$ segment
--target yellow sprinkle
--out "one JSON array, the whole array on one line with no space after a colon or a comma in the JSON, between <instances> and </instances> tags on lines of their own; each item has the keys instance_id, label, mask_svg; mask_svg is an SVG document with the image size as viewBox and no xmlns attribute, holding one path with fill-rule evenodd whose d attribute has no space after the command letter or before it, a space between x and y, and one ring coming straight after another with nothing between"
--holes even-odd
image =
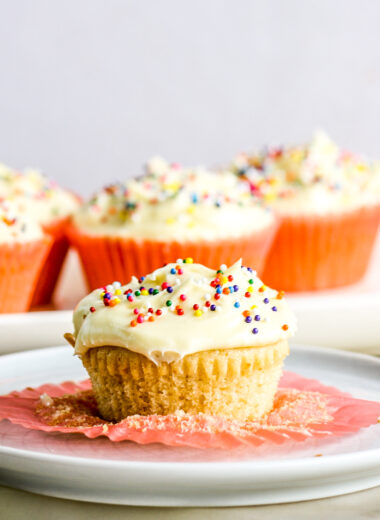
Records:
<instances>
[{"instance_id":1,"label":"yellow sprinkle","mask_svg":"<svg viewBox=\"0 0 380 520\"><path fill-rule=\"evenodd\" d=\"M258 306L256 305L252 305L251 308L251 310L256 308Z\"/></svg>"},{"instance_id":2,"label":"yellow sprinkle","mask_svg":"<svg viewBox=\"0 0 380 520\"><path fill-rule=\"evenodd\" d=\"M141 295L146 296L149 294L148 290L144 289L141 291Z\"/></svg>"},{"instance_id":3,"label":"yellow sprinkle","mask_svg":"<svg viewBox=\"0 0 380 520\"><path fill-rule=\"evenodd\" d=\"M194 213L196 209L195 205L191 205L193 206L189 206L186 211L188 212L186 213L192 214Z\"/></svg>"},{"instance_id":4,"label":"yellow sprinkle","mask_svg":"<svg viewBox=\"0 0 380 520\"><path fill-rule=\"evenodd\" d=\"M185 263L191 264L193 263L193 259L189 257L185 259Z\"/></svg>"},{"instance_id":5,"label":"yellow sprinkle","mask_svg":"<svg viewBox=\"0 0 380 520\"><path fill-rule=\"evenodd\" d=\"M250 286L247 288L247 292L253 292L253 288L254 287Z\"/></svg>"},{"instance_id":6,"label":"yellow sprinkle","mask_svg":"<svg viewBox=\"0 0 380 520\"><path fill-rule=\"evenodd\" d=\"M200 317L198 316L201 316L203 314L202 310L199 309L194 311L194 316Z\"/></svg>"},{"instance_id":7,"label":"yellow sprinkle","mask_svg":"<svg viewBox=\"0 0 380 520\"><path fill-rule=\"evenodd\" d=\"M359 163L358 165L357 163L357 167L356 165L358 171L362 171L361 172L366 171L366 169L367 169L365 164L361 163Z\"/></svg>"},{"instance_id":8,"label":"yellow sprinkle","mask_svg":"<svg viewBox=\"0 0 380 520\"><path fill-rule=\"evenodd\" d=\"M117 304L118 304L122 301L120 299L116 297L116 298L113 299L113 301Z\"/></svg>"},{"instance_id":9,"label":"yellow sprinkle","mask_svg":"<svg viewBox=\"0 0 380 520\"><path fill-rule=\"evenodd\" d=\"M272 192L273 193L268 193L264 195L264 198L266 202L271 202L275 200L276 198L276 194Z\"/></svg>"},{"instance_id":10,"label":"yellow sprinkle","mask_svg":"<svg viewBox=\"0 0 380 520\"><path fill-rule=\"evenodd\" d=\"M105 294L104 290L101 294L100 292L100 298L103 298Z\"/></svg>"},{"instance_id":11,"label":"yellow sprinkle","mask_svg":"<svg viewBox=\"0 0 380 520\"><path fill-rule=\"evenodd\" d=\"M121 295L122 293L123 292L119 289L116 289L114 293L116 295Z\"/></svg>"},{"instance_id":12,"label":"yellow sprinkle","mask_svg":"<svg viewBox=\"0 0 380 520\"><path fill-rule=\"evenodd\" d=\"M169 183L164 185L164 188L165 190L176 191L180 188L180 183L178 182L172 182L174 183Z\"/></svg>"},{"instance_id":13,"label":"yellow sprinkle","mask_svg":"<svg viewBox=\"0 0 380 520\"><path fill-rule=\"evenodd\" d=\"M173 218L170 218L166 219L166 224L169 224L170 225L175 223L175 219Z\"/></svg>"},{"instance_id":14,"label":"yellow sprinkle","mask_svg":"<svg viewBox=\"0 0 380 520\"><path fill-rule=\"evenodd\" d=\"M226 284L228 282L228 278L225 276L224 275L221 279L221 283L224 284Z\"/></svg>"}]
</instances>

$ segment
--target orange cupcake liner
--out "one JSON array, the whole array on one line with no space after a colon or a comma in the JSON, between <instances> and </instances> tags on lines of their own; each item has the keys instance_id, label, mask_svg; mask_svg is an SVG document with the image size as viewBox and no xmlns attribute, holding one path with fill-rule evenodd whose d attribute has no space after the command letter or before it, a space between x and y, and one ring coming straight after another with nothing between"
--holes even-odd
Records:
<instances>
[{"instance_id":1,"label":"orange cupcake liner","mask_svg":"<svg viewBox=\"0 0 380 520\"><path fill-rule=\"evenodd\" d=\"M66 235L66 229L68 218L61 218L43 226L44 231L53 239L51 248L40 274L32 301L32 306L39 306L51 303L53 293L67 253L69 248L69 241Z\"/></svg>"},{"instance_id":2,"label":"orange cupcake liner","mask_svg":"<svg viewBox=\"0 0 380 520\"><path fill-rule=\"evenodd\" d=\"M270 286L283 289L287 291L296 291L319 290L349 285L358 282L364 275L368 267L380 222L380 204L372 207L365 207L349 212L336 215L295 217L289 216L282 218L280 225L267 258L262 280Z\"/></svg>"},{"instance_id":3,"label":"orange cupcake liner","mask_svg":"<svg viewBox=\"0 0 380 520\"><path fill-rule=\"evenodd\" d=\"M252 267L260 273L262 269L276 229L276 223L262 230L237 239L228 239L211 242L204 241L196 242L163 242L148 240L136 240L117 237L92 236L79 231L73 224L68 227L68 235L71 243L78 251L90 290L92 290L116 280L126 284L133 275L140 277L162 266L167 263L174 262L179 258L192 257L195 262L203 264L211 268L218 269L221 264L231 265L242 257L244 265Z\"/></svg>"},{"instance_id":4,"label":"orange cupcake liner","mask_svg":"<svg viewBox=\"0 0 380 520\"><path fill-rule=\"evenodd\" d=\"M42 239L32 242L9 244L3 244L0 248L0 313L9 313L24 312L28 310L35 290L38 278L51 246L51 238L47 236Z\"/></svg>"}]
</instances>

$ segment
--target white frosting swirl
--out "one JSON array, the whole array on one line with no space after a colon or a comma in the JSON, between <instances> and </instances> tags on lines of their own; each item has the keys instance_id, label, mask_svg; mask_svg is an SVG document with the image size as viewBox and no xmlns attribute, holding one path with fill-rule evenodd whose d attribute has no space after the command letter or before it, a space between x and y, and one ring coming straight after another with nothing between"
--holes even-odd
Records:
<instances>
[{"instance_id":1,"label":"white frosting swirl","mask_svg":"<svg viewBox=\"0 0 380 520\"><path fill-rule=\"evenodd\" d=\"M13 243L28 242L41 239L44 235L40 225L34 220L24 215L20 215L16 207L9 202L0 203L0 244Z\"/></svg>"},{"instance_id":2,"label":"white frosting swirl","mask_svg":"<svg viewBox=\"0 0 380 520\"><path fill-rule=\"evenodd\" d=\"M339 149L335 143L325 134L318 131L309 145L288 148L270 149L258 155L239 154L232 166L233 171L248 179L253 189L276 211L281 214L317 214L338 213L355 209L363 206L380 204L380 167L379 163L367 161L350 153Z\"/></svg>"},{"instance_id":3,"label":"white frosting swirl","mask_svg":"<svg viewBox=\"0 0 380 520\"><path fill-rule=\"evenodd\" d=\"M154 159L148 163L148 171L143 177L106 187L80 208L74 217L75 224L86 233L96 235L109 235L140 239L151 239L161 241L188 241L221 239L245 235L262 229L274 223L274 218L270 211L262 206L257 198L252 196L246 183L240 181L230 172L211 172L201 168L187 169L174 165L170 165L161 159Z\"/></svg>"},{"instance_id":4,"label":"white frosting swirl","mask_svg":"<svg viewBox=\"0 0 380 520\"><path fill-rule=\"evenodd\" d=\"M139 280L135 278L128 284L121 287L117 281L103 289L97 289L81 300L74 312L75 352L80 355L92 348L105 345L123 347L146 356L154 362L171 361L192 353L207 350L258 346L272 344L293 335L296 329L296 319L279 291L265 287L254 271L241 265L241 260L229 268L221 266L222 274L198 264L188 263L179 260L159 269Z\"/></svg>"},{"instance_id":5,"label":"white frosting swirl","mask_svg":"<svg viewBox=\"0 0 380 520\"><path fill-rule=\"evenodd\" d=\"M77 198L70 192L60 187L55 183L44 176L36 170L27 170L22 173L0 164L0 199L12 200L14 204L21 211L30 215L43 225L48 224L56 219L65 217L72 213L79 205Z\"/></svg>"}]
</instances>

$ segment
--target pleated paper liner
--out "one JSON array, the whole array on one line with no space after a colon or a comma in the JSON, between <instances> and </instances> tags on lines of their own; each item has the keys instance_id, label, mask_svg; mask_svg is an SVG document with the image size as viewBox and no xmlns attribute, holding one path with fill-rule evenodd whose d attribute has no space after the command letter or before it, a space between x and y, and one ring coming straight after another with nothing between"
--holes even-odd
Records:
<instances>
[{"instance_id":1,"label":"pleated paper liner","mask_svg":"<svg viewBox=\"0 0 380 520\"><path fill-rule=\"evenodd\" d=\"M29 242L22 242L11 244L2 244L0 248L0 313L9 313L24 312L28 310L36 287L37 281L51 246L51 238L47 236L42 239Z\"/></svg>"},{"instance_id":2,"label":"pleated paper liner","mask_svg":"<svg viewBox=\"0 0 380 520\"><path fill-rule=\"evenodd\" d=\"M43 226L44 230L53 240L51 248L40 274L35 290L32 301L32 306L39 306L51 303L53 293L67 253L69 248L69 241L66 235L67 218L59 218L48 224Z\"/></svg>"},{"instance_id":3,"label":"pleated paper liner","mask_svg":"<svg viewBox=\"0 0 380 520\"><path fill-rule=\"evenodd\" d=\"M245 236L215 241L183 242L163 242L148 240L129 239L120 237L94 236L83 233L73 225L69 225L68 232L71 243L78 251L82 263L89 287L92 290L117 280L127 284L133 275L139 277L151 272L167 263L174 262L179 258L192 257L194 261L217 270L221 264L231 265L242 257L244 265L249 266L258 271L259 275L262 269L276 229L276 223L260 231Z\"/></svg>"},{"instance_id":4,"label":"pleated paper liner","mask_svg":"<svg viewBox=\"0 0 380 520\"><path fill-rule=\"evenodd\" d=\"M365 207L349 212L326 216L287 216L282 218L278 230L267 258L265 267L262 277L265 283L270 286L280 288L286 291L300 291L319 290L344 286L358 282L366 272L374 245L380 221L380 205L370 207Z\"/></svg>"},{"instance_id":5,"label":"pleated paper liner","mask_svg":"<svg viewBox=\"0 0 380 520\"><path fill-rule=\"evenodd\" d=\"M199 448L218 448L227 450L244 445L253 447L291 444L313 438L334 438L354 433L377 422L380 414L380 402L357 399L332 387L328 387L315 380L307 379L296 374L286 372L281 380L272 411L263 420L255 422L243 422L205 415L191 415L180 413L164 416L131 416L118 423L111 423L99 418L89 379L80 383L66 382L59 384L46 384L34 389L30 388L0 397L0 419L6 419L25 428L47 432L81 433L90 438L104 436L115 442L129 440L139 444L160 443L170 446L185 446Z\"/></svg>"}]
</instances>

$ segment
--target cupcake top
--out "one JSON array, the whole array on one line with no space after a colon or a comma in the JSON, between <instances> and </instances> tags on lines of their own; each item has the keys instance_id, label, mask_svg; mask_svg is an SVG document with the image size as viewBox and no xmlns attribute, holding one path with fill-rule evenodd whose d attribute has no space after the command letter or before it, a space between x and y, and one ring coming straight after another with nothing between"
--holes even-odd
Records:
<instances>
[{"instance_id":1,"label":"cupcake top","mask_svg":"<svg viewBox=\"0 0 380 520\"><path fill-rule=\"evenodd\" d=\"M76 209L79 203L77 198L71 193L63 189L36 170L27 170L22 173L0 164L0 199L4 199L13 201L20 211L25 212L31 215L40 223L44 225L48 224L57 219L66 217Z\"/></svg>"},{"instance_id":2,"label":"cupcake top","mask_svg":"<svg viewBox=\"0 0 380 520\"><path fill-rule=\"evenodd\" d=\"M106 187L80 208L74 217L74 222L78 228L88 234L117 236L162 241L188 241L221 239L245 235L264 228L273 222L274 217L269 210L263 207L258 198L252 195L248 186L230 172L213 172L200 168L183 168L175 164L170 165L162 159L155 158L148 163L146 174L138 178Z\"/></svg>"},{"instance_id":3,"label":"cupcake top","mask_svg":"<svg viewBox=\"0 0 380 520\"><path fill-rule=\"evenodd\" d=\"M256 155L239 154L236 158L231 170L249 181L252 191L258 194L274 209L282 214L314 213L321 214L348 211L362 206L380 203L380 164L366 160L341 149L323 132L317 132L309 145L270 149Z\"/></svg>"},{"instance_id":4,"label":"cupcake top","mask_svg":"<svg viewBox=\"0 0 380 520\"><path fill-rule=\"evenodd\" d=\"M41 239L44 235L40 225L33 219L29 218L25 215L21 215L15 206L8 202L0 203L0 242L1 244L21 242L27 242Z\"/></svg>"},{"instance_id":5,"label":"cupcake top","mask_svg":"<svg viewBox=\"0 0 380 520\"><path fill-rule=\"evenodd\" d=\"M191 353L208 350L257 346L259 347L275 343L294 334L296 327L295 317L283 297L283 293L265 286L252 269L242 266L240 260L229 268L223 264L217 272L194 262L189 258L167 265L140 279L133 277L130 283L123 286L118 282L96 290L81 300L74 313L75 352L80 355L90 348L102 346L119 346L144 355L156 363L163 361L171 362Z\"/></svg>"}]
</instances>

